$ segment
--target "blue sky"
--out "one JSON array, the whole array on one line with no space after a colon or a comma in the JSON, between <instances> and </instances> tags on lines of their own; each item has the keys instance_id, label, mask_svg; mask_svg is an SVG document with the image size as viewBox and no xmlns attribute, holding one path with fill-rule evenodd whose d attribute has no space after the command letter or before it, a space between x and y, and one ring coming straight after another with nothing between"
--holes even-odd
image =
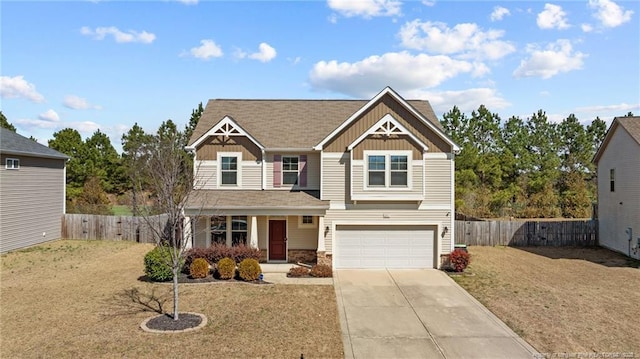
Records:
<instances>
[{"instance_id":1,"label":"blue sky","mask_svg":"<svg viewBox=\"0 0 640 359\"><path fill-rule=\"evenodd\" d=\"M630 111L640 115L640 2L603 0L540 2L348 0L235 2L186 0L182 1L103 1L31 2L3 1L1 5L1 110L22 134L46 143L55 131L68 127L76 128L86 138L98 129L108 134L119 151L121 135L136 122L152 133L164 119L172 119L183 127L197 103L213 98L239 98L368 99L388 85L406 99L429 99L439 117L456 105L468 113L483 104L505 120L514 115L525 118L542 108L555 123L573 113L584 123L589 123L597 116L608 121Z\"/></svg>"}]
</instances>

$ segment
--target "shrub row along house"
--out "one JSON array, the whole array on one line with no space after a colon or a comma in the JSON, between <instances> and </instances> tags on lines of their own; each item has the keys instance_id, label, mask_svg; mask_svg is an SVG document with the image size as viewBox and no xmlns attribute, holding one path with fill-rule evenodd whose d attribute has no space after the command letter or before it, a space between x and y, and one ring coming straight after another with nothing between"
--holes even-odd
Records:
<instances>
[{"instance_id":1,"label":"shrub row along house","mask_svg":"<svg viewBox=\"0 0 640 359\"><path fill-rule=\"evenodd\" d=\"M0 128L0 159L2 164L0 168L0 252L5 252L61 238L61 218L65 211L65 174L66 162L69 157L23 136L4 128Z\"/></svg>"},{"instance_id":2,"label":"shrub row along house","mask_svg":"<svg viewBox=\"0 0 640 359\"><path fill-rule=\"evenodd\" d=\"M187 148L195 154L195 190L186 208L186 215L193 219L193 247L206 247L216 243L231 245L242 243L261 249L263 260L270 262L316 261L338 268L438 268L442 258L453 250L454 202L454 154L460 149L443 131L428 101L408 101L388 87L369 100L209 100Z\"/></svg>"}]
</instances>

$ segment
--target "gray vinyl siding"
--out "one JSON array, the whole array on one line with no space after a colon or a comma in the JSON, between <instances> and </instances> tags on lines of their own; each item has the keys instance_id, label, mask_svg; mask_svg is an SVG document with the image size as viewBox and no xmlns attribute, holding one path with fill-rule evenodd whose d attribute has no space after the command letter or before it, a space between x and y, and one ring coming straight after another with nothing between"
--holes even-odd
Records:
<instances>
[{"instance_id":1,"label":"gray vinyl siding","mask_svg":"<svg viewBox=\"0 0 640 359\"><path fill-rule=\"evenodd\" d=\"M65 191L65 160L1 154L0 181L0 252L4 252L61 238L61 220L64 213ZM5 169L6 158L15 158L20 160L20 168L16 170Z\"/></svg>"},{"instance_id":2,"label":"gray vinyl siding","mask_svg":"<svg viewBox=\"0 0 640 359\"><path fill-rule=\"evenodd\" d=\"M217 161L198 161L195 173L195 185L197 189L217 189Z\"/></svg>"},{"instance_id":3,"label":"gray vinyl siding","mask_svg":"<svg viewBox=\"0 0 640 359\"><path fill-rule=\"evenodd\" d=\"M598 205L599 227L599 241L600 245L636 258L640 259L640 252L629 251L628 235L624 231L632 227L633 237L631 247L637 246L640 235L640 146L623 127L618 126L598 162ZM614 193L610 191L610 169L615 169L615 186Z\"/></svg>"},{"instance_id":4,"label":"gray vinyl siding","mask_svg":"<svg viewBox=\"0 0 640 359\"><path fill-rule=\"evenodd\" d=\"M349 167L349 153L344 153L340 154L334 153L330 153L329 156L322 156L322 178L321 199L341 203L345 203L345 195L348 190L349 183L348 172L344 170ZM342 157L336 157L336 155L340 155Z\"/></svg>"},{"instance_id":5,"label":"gray vinyl siding","mask_svg":"<svg viewBox=\"0 0 640 359\"><path fill-rule=\"evenodd\" d=\"M266 189L282 189L295 190L299 189L316 190L320 190L320 154L316 152L303 153L281 152L276 153L270 153L266 154L267 159L266 166ZM307 155L307 162L306 166L307 170L307 187L301 188L297 186L287 185L283 185L280 187L274 187L273 185L274 155L288 156L286 155L297 156L301 155Z\"/></svg>"},{"instance_id":6,"label":"gray vinyl siding","mask_svg":"<svg viewBox=\"0 0 640 359\"><path fill-rule=\"evenodd\" d=\"M317 249L318 230L317 226L313 228L299 228L299 220L298 216L290 216L287 218L288 228L287 236L288 238L288 249Z\"/></svg>"},{"instance_id":7,"label":"gray vinyl siding","mask_svg":"<svg viewBox=\"0 0 640 359\"><path fill-rule=\"evenodd\" d=\"M424 203L428 205L449 206L451 205L452 185L452 174L451 169L452 165L452 161L448 159L437 159L429 158L425 160L425 196Z\"/></svg>"}]
</instances>

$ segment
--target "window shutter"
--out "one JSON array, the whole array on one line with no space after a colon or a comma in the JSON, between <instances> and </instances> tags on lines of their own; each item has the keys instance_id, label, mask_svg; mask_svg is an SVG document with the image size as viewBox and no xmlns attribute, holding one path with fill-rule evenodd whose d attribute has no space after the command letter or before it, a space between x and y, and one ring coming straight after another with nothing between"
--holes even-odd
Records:
<instances>
[{"instance_id":1,"label":"window shutter","mask_svg":"<svg viewBox=\"0 0 640 359\"><path fill-rule=\"evenodd\" d=\"M282 179L282 156L280 155L274 155L273 174L273 188L277 188L281 187Z\"/></svg>"},{"instance_id":2,"label":"window shutter","mask_svg":"<svg viewBox=\"0 0 640 359\"><path fill-rule=\"evenodd\" d=\"M307 169L306 165L307 159L307 155L300 155L299 158L299 165L300 169L299 176L299 187L304 188L308 187L307 186Z\"/></svg>"}]
</instances>

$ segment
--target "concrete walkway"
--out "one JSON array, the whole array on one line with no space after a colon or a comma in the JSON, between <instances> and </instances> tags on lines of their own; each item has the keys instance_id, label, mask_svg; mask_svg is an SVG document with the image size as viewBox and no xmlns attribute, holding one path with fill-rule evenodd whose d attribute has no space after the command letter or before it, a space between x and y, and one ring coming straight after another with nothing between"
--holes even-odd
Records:
<instances>
[{"instance_id":1,"label":"concrete walkway","mask_svg":"<svg viewBox=\"0 0 640 359\"><path fill-rule=\"evenodd\" d=\"M338 270L333 272L346 358L510 358L534 358L535 350L444 273L437 270Z\"/></svg>"}]
</instances>

